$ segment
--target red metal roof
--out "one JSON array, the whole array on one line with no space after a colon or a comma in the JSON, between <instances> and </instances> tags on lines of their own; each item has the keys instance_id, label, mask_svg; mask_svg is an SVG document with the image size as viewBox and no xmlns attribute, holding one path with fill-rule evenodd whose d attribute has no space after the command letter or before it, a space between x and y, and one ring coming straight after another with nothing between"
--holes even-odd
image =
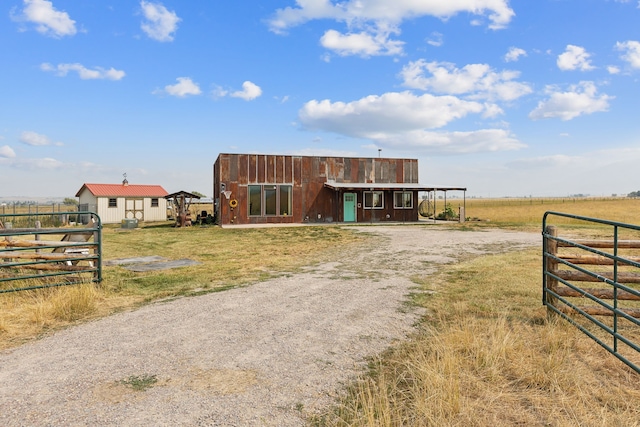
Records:
<instances>
[{"instance_id":1,"label":"red metal roof","mask_svg":"<svg viewBox=\"0 0 640 427\"><path fill-rule=\"evenodd\" d=\"M76 194L78 198L85 188L95 196L112 197L165 197L168 193L161 185L142 185L130 184L126 185L120 184L95 184L85 183Z\"/></svg>"}]
</instances>

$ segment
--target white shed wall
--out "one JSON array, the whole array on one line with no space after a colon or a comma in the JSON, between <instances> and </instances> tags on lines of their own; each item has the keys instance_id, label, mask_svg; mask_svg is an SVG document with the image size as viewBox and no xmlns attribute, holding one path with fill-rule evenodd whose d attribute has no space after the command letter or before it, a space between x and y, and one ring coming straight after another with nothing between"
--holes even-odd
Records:
<instances>
[{"instance_id":1,"label":"white shed wall","mask_svg":"<svg viewBox=\"0 0 640 427\"><path fill-rule=\"evenodd\" d=\"M98 213L103 223L120 223L125 217L125 197L117 197L117 208L109 207L109 197L99 197L97 205L98 207Z\"/></svg>"},{"instance_id":2,"label":"white shed wall","mask_svg":"<svg viewBox=\"0 0 640 427\"><path fill-rule=\"evenodd\" d=\"M163 197L158 197L158 207L151 207L151 198L144 198L144 219L149 222L156 221L167 221L167 200Z\"/></svg>"},{"instance_id":3,"label":"white shed wall","mask_svg":"<svg viewBox=\"0 0 640 427\"><path fill-rule=\"evenodd\" d=\"M79 198L79 204L87 204L91 206L95 205L96 203L96 197L89 191L85 189L80 195Z\"/></svg>"}]
</instances>

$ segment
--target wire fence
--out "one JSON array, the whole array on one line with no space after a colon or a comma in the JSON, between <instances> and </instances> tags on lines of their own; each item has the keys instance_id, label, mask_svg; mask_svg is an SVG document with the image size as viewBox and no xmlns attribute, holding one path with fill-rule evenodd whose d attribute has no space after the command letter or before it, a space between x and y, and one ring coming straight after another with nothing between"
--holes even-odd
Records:
<instances>
[{"instance_id":1,"label":"wire fence","mask_svg":"<svg viewBox=\"0 0 640 427\"><path fill-rule=\"evenodd\" d=\"M75 214L78 210L77 205L69 205L60 203L50 204L38 204L12 203L10 204L4 204L0 205L0 215L14 215L13 221L9 221L13 227L34 227L36 221L40 221L42 227L57 227L77 223L81 221L80 216Z\"/></svg>"}]
</instances>

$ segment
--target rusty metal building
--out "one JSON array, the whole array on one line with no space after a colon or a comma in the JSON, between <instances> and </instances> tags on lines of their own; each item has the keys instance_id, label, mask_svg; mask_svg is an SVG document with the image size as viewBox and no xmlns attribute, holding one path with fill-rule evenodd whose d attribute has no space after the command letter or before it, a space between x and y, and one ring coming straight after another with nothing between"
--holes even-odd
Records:
<instances>
[{"instance_id":1,"label":"rusty metal building","mask_svg":"<svg viewBox=\"0 0 640 427\"><path fill-rule=\"evenodd\" d=\"M434 188L418 184L418 159L323 157L250 154L220 154L214 165L214 203L219 225L240 224L326 222L343 222L418 221L418 192L434 190Z\"/></svg>"}]
</instances>

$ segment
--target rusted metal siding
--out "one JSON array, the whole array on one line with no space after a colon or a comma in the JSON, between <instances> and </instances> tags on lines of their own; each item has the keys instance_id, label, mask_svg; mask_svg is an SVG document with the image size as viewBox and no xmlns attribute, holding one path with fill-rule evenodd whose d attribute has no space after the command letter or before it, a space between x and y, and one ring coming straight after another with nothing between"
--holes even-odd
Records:
<instances>
[{"instance_id":1,"label":"rusted metal siding","mask_svg":"<svg viewBox=\"0 0 640 427\"><path fill-rule=\"evenodd\" d=\"M294 156L249 154L220 154L214 165L214 200L218 201L217 210L220 224L285 223L343 221L343 192L329 189L323 185L329 180L342 183L418 183L418 164L416 159L361 158ZM290 215L260 216L248 216L248 185L255 184L292 184L292 211ZM356 216L358 222L397 221L417 221L417 190L414 195L414 209L393 209L393 191L384 191L384 209L363 209L364 196L362 191L352 191L356 194L358 206ZM227 200L221 192L222 184L232 194ZM239 204L233 209L228 202L234 198Z\"/></svg>"}]
</instances>

